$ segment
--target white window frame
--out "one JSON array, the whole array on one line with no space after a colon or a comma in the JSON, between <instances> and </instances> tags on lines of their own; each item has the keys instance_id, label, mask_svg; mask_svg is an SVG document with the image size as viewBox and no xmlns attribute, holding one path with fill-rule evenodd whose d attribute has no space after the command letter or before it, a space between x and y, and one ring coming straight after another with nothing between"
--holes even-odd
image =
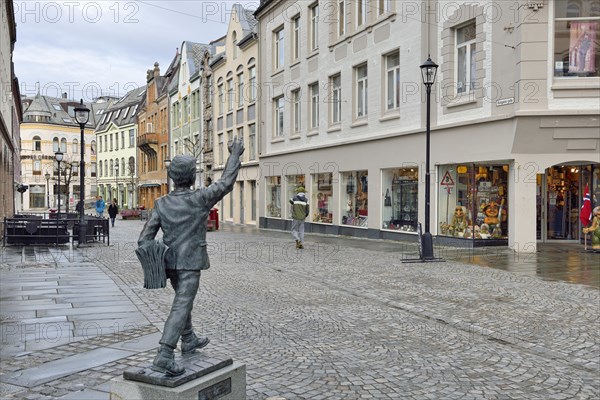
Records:
<instances>
[{"instance_id":1,"label":"white window frame","mask_svg":"<svg viewBox=\"0 0 600 400\"><path fill-rule=\"evenodd\" d=\"M355 0L356 6L356 24L357 28L358 28L366 24L367 20L368 4L368 0Z\"/></svg>"},{"instance_id":2,"label":"white window frame","mask_svg":"<svg viewBox=\"0 0 600 400\"><path fill-rule=\"evenodd\" d=\"M252 161L256 159L256 124L251 124L247 127L249 127L249 136L248 140L249 160Z\"/></svg>"},{"instance_id":3,"label":"white window frame","mask_svg":"<svg viewBox=\"0 0 600 400\"><path fill-rule=\"evenodd\" d=\"M356 103L355 114L356 119L362 118L366 118L368 114L368 63L363 64L359 65L354 68L356 89L355 92ZM365 74L362 78L358 75L361 73L362 68L365 68Z\"/></svg>"},{"instance_id":4,"label":"white window frame","mask_svg":"<svg viewBox=\"0 0 600 400\"><path fill-rule=\"evenodd\" d=\"M284 30L283 26L282 26L273 32L274 38L274 70L283 69L285 62L285 39Z\"/></svg>"},{"instance_id":5,"label":"white window frame","mask_svg":"<svg viewBox=\"0 0 600 400\"><path fill-rule=\"evenodd\" d=\"M319 47L318 39L319 25L319 6L318 2L310 6L310 13L311 17L310 26L310 35L311 51L316 51Z\"/></svg>"},{"instance_id":6,"label":"white window frame","mask_svg":"<svg viewBox=\"0 0 600 400\"><path fill-rule=\"evenodd\" d=\"M298 134L301 130L301 103L300 88L291 91L293 105L292 122L293 132Z\"/></svg>"},{"instance_id":7,"label":"white window frame","mask_svg":"<svg viewBox=\"0 0 600 400\"><path fill-rule=\"evenodd\" d=\"M465 41L461 43L458 43L458 35L460 30L472 26L476 29L475 21L472 20L465 24L454 28L455 44L455 53L456 67L454 72L456 85L456 95L468 94L474 89L474 85L477 77L472 75L476 66L476 61L474 52L476 52L476 37L470 40ZM459 66L461 62L459 58L459 53L462 48L465 48L465 54L464 58L465 64L464 69L465 67L464 87L459 87Z\"/></svg>"},{"instance_id":8,"label":"white window frame","mask_svg":"<svg viewBox=\"0 0 600 400\"><path fill-rule=\"evenodd\" d=\"M218 115L223 115L224 107L224 100L223 95L224 97L223 90L223 85L222 83L218 85L218 104L219 106Z\"/></svg>"},{"instance_id":9,"label":"white window frame","mask_svg":"<svg viewBox=\"0 0 600 400\"><path fill-rule=\"evenodd\" d=\"M251 103L256 101L256 95L257 91L256 84L256 68L253 64L253 66L249 67L249 83L250 91L249 102L252 102Z\"/></svg>"},{"instance_id":10,"label":"white window frame","mask_svg":"<svg viewBox=\"0 0 600 400\"><path fill-rule=\"evenodd\" d=\"M292 59L295 61L299 59L300 55L300 16L299 14L292 18Z\"/></svg>"},{"instance_id":11,"label":"white window frame","mask_svg":"<svg viewBox=\"0 0 600 400\"><path fill-rule=\"evenodd\" d=\"M378 2L378 15L380 16L384 14L388 13L391 11L390 4L390 0L377 0Z\"/></svg>"},{"instance_id":12,"label":"white window frame","mask_svg":"<svg viewBox=\"0 0 600 400\"><path fill-rule=\"evenodd\" d=\"M283 137L284 133L285 123L284 118L285 120L285 107L284 96L280 96L273 99L274 105L274 137Z\"/></svg>"},{"instance_id":13,"label":"white window frame","mask_svg":"<svg viewBox=\"0 0 600 400\"><path fill-rule=\"evenodd\" d=\"M238 83L238 100L237 104L238 108L239 108L243 107L244 103L244 77L243 72L242 72L237 75Z\"/></svg>"},{"instance_id":14,"label":"white window frame","mask_svg":"<svg viewBox=\"0 0 600 400\"><path fill-rule=\"evenodd\" d=\"M233 110L234 100L234 99L233 78L231 78L227 80L227 110L228 112Z\"/></svg>"},{"instance_id":15,"label":"white window frame","mask_svg":"<svg viewBox=\"0 0 600 400\"><path fill-rule=\"evenodd\" d=\"M309 111L310 129L315 130L319 128L319 82L315 82L309 85L310 103L310 113Z\"/></svg>"},{"instance_id":16,"label":"white window frame","mask_svg":"<svg viewBox=\"0 0 600 400\"><path fill-rule=\"evenodd\" d=\"M346 13L345 0L338 0L337 9L337 27L338 37L341 37L345 35L346 27Z\"/></svg>"},{"instance_id":17,"label":"white window frame","mask_svg":"<svg viewBox=\"0 0 600 400\"><path fill-rule=\"evenodd\" d=\"M341 123L342 99L341 74L339 73L330 77L331 95L331 114L330 125L336 125Z\"/></svg>"},{"instance_id":18,"label":"white window frame","mask_svg":"<svg viewBox=\"0 0 600 400\"><path fill-rule=\"evenodd\" d=\"M399 109L400 105L400 54L398 50L385 55L385 66L386 70L385 79L385 111L387 112ZM390 65L390 61L392 57L397 57L398 62L397 65ZM390 81L390 76L392 80Z\"/></svg>"}]
</instances>

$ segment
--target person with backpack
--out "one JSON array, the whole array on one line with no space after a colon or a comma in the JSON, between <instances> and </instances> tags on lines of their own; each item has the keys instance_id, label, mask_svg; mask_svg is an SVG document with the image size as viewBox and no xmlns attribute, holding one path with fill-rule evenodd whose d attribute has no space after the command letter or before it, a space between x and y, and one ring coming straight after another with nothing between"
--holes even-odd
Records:
<instances>
[{"instance_id":1,"label":"person with backpack","mask_svg":"<svg viewBox=\"0 0 600 400\"><path fill-rule=\"evenodd\" d=\"M305 193L305 188L301 186L296 189L296 195L288 201L292 204L292 222L291 233L295 240L297 249L303 249L304 235L304 225L306 217L309 215L309 203Z\"/></svg>"}]
</instances>

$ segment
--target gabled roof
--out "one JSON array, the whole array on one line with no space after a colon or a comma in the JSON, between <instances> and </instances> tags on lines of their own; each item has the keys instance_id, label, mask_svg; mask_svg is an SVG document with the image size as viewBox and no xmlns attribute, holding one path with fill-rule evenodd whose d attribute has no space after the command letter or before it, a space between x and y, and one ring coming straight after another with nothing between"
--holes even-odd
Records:
<instances>
[{"instance_id":1,"label":"gabled roof","mask_svg":"<svg viewBox=\"0 0 600 400\"><path fill-rule=\"evenodd\" d=\"M104 112L97 116L98 120L96 131L102 131L107 129L111 123L118 127L132 124L136 122L137 113L140 109L140 105L145 98L146 86L145 85L130 91L122 97L118 99L112 99L104 110Z\"/></svg>"},{"instance_id":2,"label":"gabled roof","mask_svg":"<svg viewBox=\"0 0 600 400\"><path fill-rule=\"evenodd\" d=\"M58 98L42 95L39 92L33 99L26 96L21 97L21 101L24 106L23 123L42 123L75 127L80 127L74 117L74 108L78 107L80 103L76 101L70 100L65 97ZM96 100L92 102L84 102L84 106L90 109L90 117L86 126L89 128L94 128L96 123L96 119L92 117L93 104Z\"/></svg>"}]
</instances>

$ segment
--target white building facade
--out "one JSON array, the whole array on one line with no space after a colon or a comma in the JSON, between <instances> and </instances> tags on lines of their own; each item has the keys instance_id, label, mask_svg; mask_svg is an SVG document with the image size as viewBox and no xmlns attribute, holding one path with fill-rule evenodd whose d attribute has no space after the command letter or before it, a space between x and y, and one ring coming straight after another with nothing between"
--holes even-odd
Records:
<instances>
[{"instance_id":1,"label":"white building facade","mask_svg":"<svg viewBox=\"0 0 600 400\"><path fill-rule=\"evenodd\" d=\"M600 22L600 9L596 0L542 2L518 1L518 8L506 2L446 2L434 0L412 3L389 1L345 1L287 2L263 0L255 15L259 21L259 124L263 127L261 137L260 227L288 229L291 216L288 201L297 186L305 186L311 201L308 231L361 237L416 240L417 225L424 220L425 186L425 91L419 66L429 57L440 65L431 100L431 231L440 242L466 246L506 245L518 252L535 252L539 241L582 239L578 212L585 186L589 184L596 206L600 200L600 114L598 29Z\"/></svg>"},{"instance_id":2,"label":"white building facade","mask_svg":"<svg viewBox=\"0 0 600 400\"><path fill-rule=\"evenodd\" d=\"M219 204L219 215L223 221L243 225L257 225L258 217L258 182L260 174L258 159L258 144L259 127L257 123L257 70L258 44L256 26L256 21L249 11L237 4L232 9L223 51L214 56L210 65L212 73L213 94L212 107L214 125L212 142L213 146L213 165L214 179L219 179L229 155L227 144L235 137L243 138L245 149L242 159L242 165L234 189Z\"/></svg>"},{"instance_id":3,"label":"white building facade","mask_svg":"<svg viewBox=\"0 0 600 400\"><path fill-rule=\"evenodd\" d=\"M57 209L60 201L61 210L74 212L80 193L80 183L79 168L81 157L80 149L81 143L81 130L74 117L74 108L79 106L79 102L67 99L65 93L61 99L37 94L34 98L22 97L24 113L20 129L22 149L21 154L21 181L30 187L23 197L22 211L45 211L50 208ZM97 171L96 156L96 139L94 133L97 112L108 104L103 98L84 105L90 109L90 119L84 130L85 151L84 160L86 165L85 174L85 199L87 206L97 194L96 177ZM60 197L59 194L59 170L54 154L59 151L63 153L63 161L60 166Z\"/></svg>"},{"instance_id":4,"label":"white building facade","mask_svg":"<svg viewBox=\"0 0 600 400\"><path fill-rule=\"evenodd\" d=\"M136 208L138 204L138 198L137 147L136 143L137 133L137 113L145 95L145 86L130 91L121 98L112 100L108 108L98 115L98 124L95 131L98 148L97 164L98 168L97 179L98 195L102 196L107 203L116 198L119 209L128 208Z\"/></svg>"}]
</instances>

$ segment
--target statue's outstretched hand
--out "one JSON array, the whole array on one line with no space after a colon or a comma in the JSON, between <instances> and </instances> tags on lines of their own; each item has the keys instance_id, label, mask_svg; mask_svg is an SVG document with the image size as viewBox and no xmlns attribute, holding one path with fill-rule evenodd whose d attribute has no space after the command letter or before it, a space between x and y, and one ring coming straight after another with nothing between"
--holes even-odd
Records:
<instances>
[{"instance_id":1,"label":"statue's outstretched hand","mask_svg":"<svg viewBox=\"0 0 600 400\"><path fill-rule=\"evenodd\" d=\"M243 138L238 138L238 136L234 137L232 141L228 143L228 149L230 153L234 156L241 156L245 149L244 146L243 142Z\"/></svg>"}]
</instances>

